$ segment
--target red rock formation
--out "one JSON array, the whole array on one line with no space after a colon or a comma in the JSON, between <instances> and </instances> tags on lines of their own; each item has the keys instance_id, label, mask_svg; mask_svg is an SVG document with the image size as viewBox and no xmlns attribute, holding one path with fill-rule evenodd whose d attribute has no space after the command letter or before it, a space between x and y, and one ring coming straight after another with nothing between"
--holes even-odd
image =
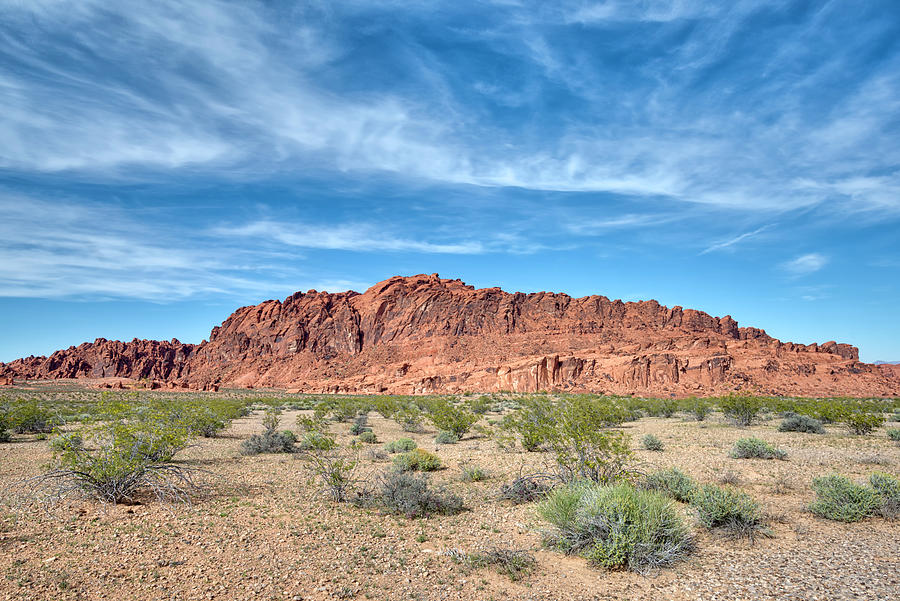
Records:
<instances>
[{"instance_id":1,"label":"red rock formation","mask_svg":"<svg viewBox=\"0 0 900 601\"><path fill-rule=\"evenodd\" d=\"M562 293L511 294L495 288L477 290L457 280L440 279L437 275L389 278L361 294L354 292L333 294L311 291L237 310L200 345L136 340L128 343L99 340L44 357L18 360L0 369L25 378L110 377L149 378L201 390L214 390L221 386L275 386L311 392L368 392L413 393L509 390L518 391L559 390L678 395L721 392L747 387L780 394L899 394L900 377L897 371L859 363L857 348L835 342L807 345L782 343L756 328L742 328L729 316L718 318L696 310L664 307L655 301L625 303L598 295L574 299Z\"/></svg>"},{"instance_id":2,"label":"red rock formation","mask_svg":"<svg viewBox=\"0 0 900 601\"><path fill-rule=\"evenodd\" d=\"M150 378L162 380L174 380L187 374L189 369L189 359L197 345L183 344L176 340L165 342L135 339L127 343L99 338L92 343L86 343L53 353L50 357L29 357L11 362L4 367L19 377L35 379L121 377L136 379Z\"/></svg>"}]
</instances>

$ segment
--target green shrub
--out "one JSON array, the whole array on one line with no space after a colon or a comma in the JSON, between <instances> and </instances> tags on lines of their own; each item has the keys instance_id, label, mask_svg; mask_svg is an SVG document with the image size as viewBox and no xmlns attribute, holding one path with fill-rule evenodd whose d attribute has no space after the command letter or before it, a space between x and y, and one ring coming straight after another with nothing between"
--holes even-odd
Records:
<instances>
[{"instance_id":1,"label":"green shrub","mask_svg":"<svg viewBox=\"0 0 900 601\"><path fill-rule=\"evenodd\" d=\"M215 437L218 433L226 428L233 417L232 411L226 407L219 407L205 406L198 404L186 404L178 413L180 418L184 423L192 435L210 438Z\"/></svg>"},{"instance_id":2,"label":"green shrub","mask_svg":"<svg viewBox=\"0 0 900 601\"><path fill-rule=\"evenodd\" d=\"M423 449L417 449L411 451L402 453L394 458L394 465L398 471L419 471L426 472L438 470L442 465L439 457Z\"/></svg>"},{"instance_id":3,"label":"green shrub","mask_svg":"<svg viewBox=\"0 0 900 601\"><path fill-rule=\"evenodd\" d=\"M842 416L846 411L844 403L831 399L821 399L823 400L811 401L797 407L797 411L817 419L824 424L830 424L840 422Z\"/></svg>"},{"instance_id":4,"label":"green shrub","mask_svg":"<svg viewBox=\"0 0 900 601\"><path fill-rule=\"evenodd\" d=\"M296 436L290 431L278 431L266 429L262 434L254 434L242 443L240 451L242 455L255 455L263 453L290 453L295 451Z\"/></svg>"},{"instance_id":5,"label":"green shrub","mask_svg":"<svg viewBox=\"0 0 900 601\"><path fill-rule=\"evenodd\" d=\"M376 396L371 399L371 403L373 410L380 414L384 419L391 419L401 405L399 401L396 397L388 396Z\"/></svg>"},{"instance_id":6,"label":"green shrub","mask_svg":"<svg viewBox=\"0 0 900 601\"><path fill-rule=\"evenodd\" d=\"M821 421L805 415L798 415L794 414L785 418L779 426L777 431L784 432L798 432L818 434L824 434L825 430Z\"/></svg>"},{"instance_id":7,"label":"green shrub","mask_svg":"<svg viewBox=\"0 0 900 601\"><path fill-rule=\"evenodd\" d=\"M280 420L280 409L275 407L270 407L265 410L262 423L265 430L274 432L278 428Z\"/></svg>"},{"instance_id":8,"label":"green shrub","mask_svg":"<svg viewBox=\"0 0 900 601\"><path fill-rule=\"evenodd\" d=\"M400 439L384 444L384 450L389 453L393 453L411 451L417 448L417 445L415 441L409 438L400 438Z\"/></svg>"},{"instance_id":9,"label":"green shrub","mask_svg":"<svg viewBox=\"0 0 900 601\"><path fill-rule=\"evenodd\" d=\"M712 404L706 399L690 397L682 402L682 408L693 416L696 421L704 421L712 410Z\"/></svg>"},{"instance_id":10,"label":"green shrub","mask_svg":"<svg viewBox=\"0 0 900 601\"><path fill-rule=\"evenodd\" d=\"M425 516L432 514L449 514L458 513L463 507L462 499L458 496L449 492L442 488L434 488L430 486L427 476L398 472L385 474L381 479L378 494L376 501L390 512L404 515L409 518ZM362 502L369 501L363 496Z\"/></svg>"},{"instance_id":11,"label":"green shrub","mask_svg":"<svg viewBox=\"0 0 900 601\"><path fill-rule=\"evenodd\" d=\"M880 472L876 472L870 475L869 484L879 497L880 501L880 505L877 511L881 516L890 519L895 519L900 516L900 480L889 474Z\"/></svg>"},{"instance_id":12,"label":"green shrub","mask_svg":"<svg viewBox=\"0 0 900 601\"><path fill-rule=\"evenodd\" d=\"M627 484L601 485L594 482L576 482L553 491L538 507L538 514L554 527L545 538L546 543L569 554L577 554L609 569L626 569L641 572L674 562L688 553L693 545L689 530L671 500L655 492L636 489Z\"/></svg>"},{"instance_id":13,"label":"green shrub","mask_svg":"<svg viewBox=\"0 0 900 601\"><path fill-rule=\"evenodd\" d=\"M720 398L718 402L720 409L726 417L739 426L745 427L751 425L757 418L765 405L765 401L761 397L745 394L739 394L735 393Z\"/></svg>"},{"instance_id":14,"label":"green shrub","mask_svg":"<svg viewBox=\"0 0 900 601\"><path fill-rule=\"evenodd\" d=\"M463 481L474 482L479 482L488 479L488 475L486 471L480 467L476 466L461 466L461 478Z\"/></svg>"},{"instance_id":15,"label":"green shrub","mask_svg":"<svg viewBox=\"0 0 900 601\"><path fill-rule=\"evenodd\" d=\"M763 440L753 437L737 439L729 453L730 457L738 459L750 458L771 459L785 460L787 455L785 451L777 448Z\"/></svg>"},{"instance_id":16,"label":"green shrub","mask_svg":"<svg viewBox=\"0 0 900 601\"><path fill-rule=\"evenodd\" d=\"M607 400L585 395L574 395L560 403L555 414L554 426L547 441L555 456L560 478L566 482L584 479L602 483L610 483L620 479L627 479L633 475L628 468L632 455L628 436L623 431L607 429L611 423L620 423L627 410Z\"/></svg>"},{"instance_id":17,"label":"green shrub","mask_svg":"<svg viewBox=\"0 0 900 601\"><path fill-rule=\"evenodd\" d=\"M887 434L888 438L899 443L900 443L900 428L891 428L887 430Z\"/></svg>"},{"instance_id":18,"label":"green shrub","mask_svg":"<svg viewBox=\"0 0 900 601\"><path fill-rule=\"evenodd\" d=\"M812 482L812 488L816 495L816 499L809 507L810 511L819 516L828 519L845 522L854 522L859 521L873 514L880 507L880 500L878 494L872 489L854 483L846 477L836 474L814 478Z\"/></svg>"},{"instance_id":19,"label":"green shrub","mask_svg":"<svg viewBox=\"0 0 900 601\"><path fill-rule=\"evenodd\" d=\"M757 534L769 535L758 503L746 493L730 487L723 487L709 484L701 487L695 492L691 499L691 503L701 524L708 529L722 529L732 536L744 536L752 538Z\"/></svg>"},{"instance_id":20,"label":"green shrub","mask_svg":"<svg viewBox=\"0 0 900 601\"><path fill-rule=\"evenodd\" d=\"M322 432L316 431L311 431L304 434L298 445L300 450L306 451L315 450L327 451L337 446L335 440L330 436Z\"/></svg>"},{"instance_id":21,"label":"green shrub","mask_svg":"<svg viewBox=\"0 0 900 601\"><path fill-rule=\"evenodd\" d=\"M503 418L499 425L501 429L518 435L523 448L527 451L537 451L552 436L555 420L553 416L554 408L548 397L539 396L522 398L521 408Z\"/></svg>"},{"instance_id":22,"label":"green shrub","mask_svg":"<svg viewBox=\"0 0 900 601\"><path fill-rule=\"evenodd\" d=\"M439 431L435 439L435 444L456 444L459 440L458 436L452 432L446 431Z\"/></svg>"},{"instance_id":23,"label":"green shrub","mask_svg":"<svg viewBox=\"0 0 900 601\"><path fill-rule=\"evenodd\" d=\"M658 405L659 413L662 417L669 418L673 417L679 408L679 404L677 400L673 399L658 399Z\"/></svg>"},{"instance_id":24,"label":"green shrub","mask_svg":"<svg viewBox=\"0 0 900 601\"><path fill-rule=\"evenodd\" d=\"M428 408L427 416L429 420L439 431L446 431L452 433L459 439L463 437L479 419L479 416L465 408L456 406L452 404L445 398L440 398L431 402Z\"/></svg>"},{"instance_id":25,"label":"green shrub","mask_svg":"<svg viewBox=\"0 0 900 601\"><path fill-rule=\"evenodd\" d=\"M348 499L356 481L354 477L355 471L359 464L358 456L350 457L320 449L310 449L303 451L302 457L308 461L309 468L313 475L317 477L326 495L336 502L344 502Z\"/></svg>"},{"instance_id":26,"label":"green shrub","mask_svg":"<svg viewBox=\"0 0 900 601\"><path fill-rule=\"evenodd\" d=\"M327 433L328 429L328 423L323 419L317 418L315 415L311 416L301 415L297 417L296 423L299 429L303 432L312 432Z\"/></svg>"},{"instance_id":27,"label":"green shrub","mask_svg":"<svg viewBox=\"0 0 900 601\"><path fill-rule=\"evenodd\" d=\"M33 481L35 487L49 487L45 499L59 499L77 492L99 501L113 503L132 502L144 491L163 501L188 501L190 492L196 488L192 475L195 470L172 463L173 455L187 446L188 432L186 428L173 425L159 406L142 407L140 411L123 403L103 403L97 411L106 419L80 433L60 436L52 444L54 453L52 469ZM89 440L89 445L84 444L83 440Z\"/></svg>"},{"instance_id":28,"label":"green shrub","mask_svg":"<svg viewBox=\"0 0 900 601\"><path fill-rule=\"evenodd\" d=\"M686 474L675 468L659 470L646 475L641 483L641 488L656 491L681 502L690 502L698 487L695 481Z\"/></svg>"},{"instance_id":29,"label":"green shrub","mask_svg":"<svg viewBox=\"0 0 900 601\"><path fill-rule=\"evenodd\" d=\"M659 438L652 434L647 434L642 437L641 442L641 448L645 450L654 451L663 451L664 447L662 442Z\"/></svg>"},{"instance_id":30,"label":"green shrub","mask_svg":"<svg viewBox=\"0 0 900 601\"><path fill-rule=\"evenodd\" d=\"M366 415L359 415L355 420L350 429L350 433L353 435L359 435L367 431L371 432L371 428L366 425L368 420Z\"/></svg>"},{"instance_id":31,"label":"green shrub","mask_svg":"<svg viewBox=\"0 0 900 601\"><path fill-rule=\"evenodd\" d=\"M52 451L59 452L63 452L70 448L84 449L83 436L78 432L72 432L70 433L60 433L49 441L49 446Z\"/></svg>"},{"instance_id":32,"label":"green shrub","mask_svg":"<svg viewBox=\"0 0 900 601\"><path fill-rule=\"evenodd\" d=\"M470 410L477 415L484 415L489 411L493 405L492 399L489 396L484 395L477 397L468 399L467 404Z\"/></svg>"},{"instance_id":33,"label":"green shrub","mask_svg":"<svg viewBox=\"0 0 900 601\"><path fill-rule=\"evenodd\" d=\"M849 410L842 415L841 420L852 434L859 435L863 435L870 434L884 423L884 417L879 413L870 412L858 410Z\"/></svg>"},{"instance_id":34,"label":"green shrub","mask_svg":"<svg viewBox=\"0 0 900 601\"><path fill-rule=\"evenodd\" d=\"M416 407L411 405L402 407L395 412L392 417L405 432L422 432L422 423L423 417L421 411Z\"/></svg>"},{"instance_id":35,"label":"green shrub","mask_svg":"<svg viewBox=\"0 0 900 601\"><path fill-rule=\"evenodd\" d=\"M377 437L371 430L366 430L358 435L358 440L363 443L370 444L375 444L378 442Z\"/></svg>"},{"instance_id":36,"label":"green shrub","mask_svg":"<svg viewBox=\"0 0 900 601\"><path fill-rule=\"evenodd\" d=\"M41 405L36 400L19 400L13 405L9 415L9 427L17 434L49 434L62 424L62 420L47 408Z\"/></svg>"},{"instance_id":37,"label":"green shrub","mask_svg":"<svg viewBox=\"0 0 900 601\"><path fill-rule=\"evenodd\" d=\"M0 409L0 443L4 442L8 442L11 438L9 430L10 426L8 416L6 412Z\"/></svg>"}]
</instances>

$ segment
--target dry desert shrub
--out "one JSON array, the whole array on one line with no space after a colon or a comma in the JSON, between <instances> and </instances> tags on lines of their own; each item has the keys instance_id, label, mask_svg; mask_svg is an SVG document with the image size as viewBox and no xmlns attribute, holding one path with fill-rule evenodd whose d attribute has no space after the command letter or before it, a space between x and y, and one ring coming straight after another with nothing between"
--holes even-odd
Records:
<instances>
[{"instance_id":1,"label":"dry desert shrub","mask_svg":"<svg viewBox=\"0 0 900 601\"><path fill-rule=\"evenodd\" d=\"M593 482L581 481L553 490L538 508L539 515L553 526L545 537L546 544L570 554L576 554L609 569L625 569L642 572L672 563L688 554L693 549L693 539L678 510L670 499L653 491L637 489L627 484L603 485Z\"/></svg>"},{"instance_id":2,"label":"dry desert shrub","mask_svg":"<svg viewBox=\"0 0 900 601\"><path fill-rule=\"evenodd\" d=\"M747 494L731 487L721 487L709 484L701 487L692 496L691 503L701 524L708 529L717 529L735 537L746 537L752 539L761 534L766 536L770 535L758 502Z\"/></svg>"},{"instance_id":3,"label":"dry desert shrub","mask_svg":"<svg viewBox=\"0 0 900 601\"><path fill-rule=\"evenodd\" d=\"M785 460L787 456L786 452L777 448L763 440L753 437L738 439L729 453L730 457L738 459L750 458L771 459Z\"/></svg>"},{"instance_id":4,"label":"dry desert shrub","mask_svg":"<svg viewBox=\"0 0 900 601\"><path fill-rule=\"evenodd\" d=\"M427 475L392 471L382 475L370 486L357 495L355 502L363 506L377 506L390 512L403 515L409 518L419 517L435 514L454 514L462 510L463 503L461 498L441 487L432 487Z\"/></svg>"},{"instance_id":5,"label":"dry desert shrub","mask_svg":"<svg viewBox=\"0 0 900 601\"><path fill-rule=\"evenodd\" d=\"M443 554L449 557L455 562L474 569L489 567L508 577L512 581L518 581L532 573L537 563L532 553L527 550L520 550L497 547L491 547L481 550L467 553L457 549L446 550Z\"/></svg>"},{"instance_id":6,"label":"dry desert shrub","mask_svg":"<svg viewBox=\"0 0 900 601\"><path fill-rule=\"evenodd\" d=\"M640 487L644 489L656 491L678 501L687 503L691 500L698 487L697 483L689 476L676 468L660 470L647 474L640 483Z\"/></svg>"}]
</instances>

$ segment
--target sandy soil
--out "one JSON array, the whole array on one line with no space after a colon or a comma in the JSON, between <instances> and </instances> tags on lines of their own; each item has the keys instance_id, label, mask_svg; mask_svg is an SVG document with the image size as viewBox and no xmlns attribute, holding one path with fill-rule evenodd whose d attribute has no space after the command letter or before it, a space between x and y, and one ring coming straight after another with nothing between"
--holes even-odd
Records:
<instances>
[{"instance_id":1,"label":"sandy soil","mask_svg":"<svg viewBox=\"0 0 900 601\"><path fill-rule=\"evenodd\" d=\"M698 549L688 560L648 576L594 569L583 560L540 549L540 524L531 505L512 506L495 500L499 486L520 471L540 466L543 454L502 451L488 438L469 439L435 449L433 431L412 435L423 448L436 451L447 467L432 477L462 496L468 510L458 515L412 520L324 500L299 457L284 455L239 456L240 442L261 429L259 413L236 421L222 438L202 440L181 455L182 462L212 470L211 490L189 507L166 507L159 504L108 507L72 502L53 514L0 512L0 599L32 600L41 599L187 600L194 599L596 599L900 599L900 523L876 518L851 525L822 520L806 512L812 476L838 471L860 480L873 471L900 472L900 449L883 435L855 437L834 426L823 436L776 432L777 420L744 430L725 425L719 416L701 424L676 418L646 418L627 426L635 444L644 433L654 433L665 442L665 452L635 451L647 468L677 466L702 482L714 482L730 471L739 478L739 486L760 500L771 517L775 538L740 542L697 529ZM535 572L517 583L489 569L470 570L441 553L449 549L474 551L486 544L532 550L538 562ZM39 471L51 456L46 442L19 435L11 444L0 444L0 489ZM736 460L726 456L735 439L753 434L788 451L788 461ZM372 413L369 421L381 442L407 436L396 424ZM492 476L486 482L461 482L460 464L483 466ZM366 459L362 472L386 471L390 464ZM342 444L350 440L348 423L333 427ZM297 412L284 412L281 426L293 427Z\"/></svg>"}]
</instances>

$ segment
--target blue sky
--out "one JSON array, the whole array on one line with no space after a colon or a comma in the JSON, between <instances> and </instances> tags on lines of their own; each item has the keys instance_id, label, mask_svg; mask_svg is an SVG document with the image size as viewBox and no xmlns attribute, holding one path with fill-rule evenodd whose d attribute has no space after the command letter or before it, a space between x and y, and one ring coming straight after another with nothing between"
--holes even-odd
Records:
<instances>
[{"instance_id":1,"label":"blue sky","mask_svg":"<svg viewBox=\"0 0 900 601\"><path fill-rule=\"evenodd\" d=\"M236 307L309 289L361 290L394 274L438 273L481 287L646 299L724 314L783 339L807 343L834 339L859 345L863 360L900 359L900 3L891 1L775 2L608 1L604 2L183 2L0 1L0 360L45 353L95 338L173 338L198 343Z\"/></svg>"}]
</instances>

